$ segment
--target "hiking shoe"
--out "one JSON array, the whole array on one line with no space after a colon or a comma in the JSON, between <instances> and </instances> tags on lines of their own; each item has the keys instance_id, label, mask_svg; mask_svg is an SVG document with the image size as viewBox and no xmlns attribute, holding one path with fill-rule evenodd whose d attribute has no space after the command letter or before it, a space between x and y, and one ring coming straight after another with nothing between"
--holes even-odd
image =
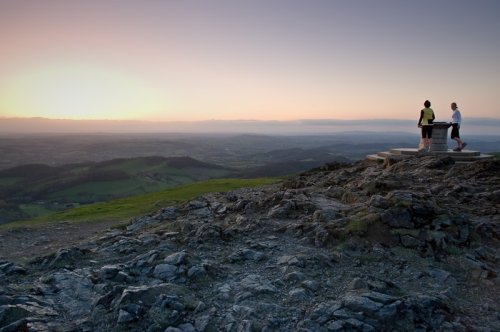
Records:
<instances>
[{"instance_id":1,"label":"hiking shoe","mask_svg":"<svg viewBox=\"0 0 500 332\"><path fill-rule=\"evenodd\" d=\"M462 149L458 147L454 149L453 150L453 151L458 152L462 151L460 150Z\"/></svg>"},{"instance_id":2,"label":"hiking shoe","mask_svg":"<svg viewBox=\"0 0 500 332\"><path fill-rule=\"evenodd\" d=\"M461 150L465 148L467 145L466 141L465 143L464 141L461 148Z\"/></svg>"}]
</instances>

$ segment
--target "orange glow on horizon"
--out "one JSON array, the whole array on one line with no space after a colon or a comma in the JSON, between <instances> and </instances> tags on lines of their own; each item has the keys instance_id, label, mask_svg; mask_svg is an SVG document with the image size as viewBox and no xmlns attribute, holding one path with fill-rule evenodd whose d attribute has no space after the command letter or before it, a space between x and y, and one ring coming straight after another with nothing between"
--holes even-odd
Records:
<instances>
[{"instance_id":1,"label":"orange glow on horizon","mask_svg":"<svg viewBox=\"0 0 500 332\"><path fill-rule=\"evenodd\" d=\"M167 108L166 99L152 87L125 73L99 67L79 64L65 64L63 65L51 65L24 70L11 78L0 90L0 114L10 117L43 117L57 119L136 119L150 116Z\"/></svg>"}]
</instances>

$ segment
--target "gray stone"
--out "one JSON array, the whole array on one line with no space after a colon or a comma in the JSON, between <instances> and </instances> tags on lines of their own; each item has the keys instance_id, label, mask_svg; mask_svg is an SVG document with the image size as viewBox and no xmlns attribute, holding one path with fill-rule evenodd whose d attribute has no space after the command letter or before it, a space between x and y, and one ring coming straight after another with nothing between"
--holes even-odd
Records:
<instances>
[{"instance_id":1,"label":"gray stone","mask_svg":"<svg viewBox=\"0 0 500 332\"><path fill-rule=\"evenodd\" d=\"M295 288L291 290L290 290L288 294L291 299L295 301L301 301L307 299L308 295L305 289L301 288Z\"/></svg>"},{"instance_id":2,"label":"gray stone","mask_svg":"<svg viewBox=\"0 0 500 332\"><path fill-rule=\"evenodd\" d=\"M380 303L373 301L366 297L350 294L346 295L343 300L343 305L349 309L356 312L360 311L372 317L383 305Z\"/></svg>"},{"instance_id":3,"label":"gray stone","mask_svg":"<svg viewBox=\"0 0 500 332\"><path fill-rule=\"evenodd\" d=\"M155 267L155 268L153 273L154 277L165 281L175 279L177 275L178 271L178 267L174 265L166 264L160 264Z\"/></svg>"},{"instance_id":4,"label":"gray stone","mask_svg":"<svg viewBox=\"0 0 500 332\"><path fill-rule=\"evenodd\" d=\"M371 291L360 295L368 298L376 302L378 302L384 304L384 305L389 304L398 300L396 297L378 292Z\"/></svg>"},{"instance_id":5,"label":"gray stone","mask_svg":"<svg viewBox=\"0 0 500 332\"><path fill-rule=\"evenodd\" d=\"M175 207L168 207L163 209L160 215L163 220L175 220L179 215L179 209Z\"/></svg>"},{"instance_id":6,"label":"gray stone","mask_svg":"<svg viewBox=\"0 0 500 332\"><path fill-rule=\"evenodd\" d=\"M301 272L296 271L288 273L284 277L284 281L291 282L296 282L304 280L305 276L305 274Z\"/></svg>"},{"instance_id":7,"label":"gray stone","mask_svg":"<svg viewBox=\"0 0 500 332\"><path fill-rule=\"evenodd\" d=\"M21 319L28 317L30 315L30 311L23 307L19 305L4 305L0 307L0 328L20 320Z\"/></svg>"},{"instance_id":8,"label":"gray stone","mask_svg":"<svg viewBox=\"0 0 500 332\"><path fill-rule=\"evenodd\" d=\"M303 287L314 292L320 289L320 283L314 280L306 280L301 283L302 287Z\"/></svg>"},{"instance_id":9,"label":"gray stone","mask_svg":"<svg viewBox=\"0 0 500 332\"><path fill-rule=\"evenodd\" d=\"M360 278L355 278L349 283L348 288L352 290L365 289L368 287L367 282Z\"/></svg>"},{"instance_id":10,"label":"gray stone","mask_svg":"<svg viewBox=\"0 0 500 332\"><path fill-rule=\"evenodd\" d=\"M15 264L11 262L0 262L0 277L2 274L7 275L21 274L25 274L27 273L26 269L19 265Z\"/></svg>"},{"instance_id":11,"label":"gray stone","mask_svg":"<svg viewBox=\"0 0 500 332\"><path fill-rule=\"evenodd\" d=\"M200 278L205 276L206 275L206 271L203 267L197 266L192 266L192 267L188 269L187 276L192 279Z\"/></svg>"},{"instance_id":12,"label":"gray stone","mask_svg":"<svg viewBox=\"0 0 500 332\"><path fill-rule=\"evenodd\" d=\"M387 209L389 206L389 205L386 199L380 195L376 194L375 194L371 196L369 203L369 205L375 207L383 209Z\"/></svg>"},{"instance_id":13,"label":"gray stone","mask_svg":"<svg viewBox=\"0 0 500 332\"><path fill-rule=\"evenodd\" d=\"M228 259L231 263L235 263L235 262L247 260L260 261L264 259L265 257L264 253L250 249L242 249L244 250L239 250L228 257Z\"/></svg>"},{"instance_id":14,"label":"gray stone","mask_svg":"<svg viewBox=\"0 0 500 332\"><path fill-rule=\"evenodd\" d=\"M133 303L137 303L140 302L146 305L150 306L154 304L158 296L162 294L174 294L180 289L176 285L168 283L161 284L149 286L145 285L141 286L131 286L127 288L123 291L121 296L117 302L117 306L120 307Z\"/></svg>"},{"instance_id":15,"label":"gray stone","mask_svg":"<svg viewBox=\"0 0 500 332\"><path fill-rule=\"evenodd\" d=\"M288 200L289 201L284 201L280 204L273 207L268 213L268 217L273 218L286 218L290 212L292 210L295 208L295 204L292 201Z\"/></svg>"},{"instance_id":16,"label":"gray stone","mask_svg":"<svg viewBox=\"0 0 500 332\"><path fill-rule=\"evenodd\" d=\"M145 216L134 220L131 224L127 226L127 231L132 232L136 232L136 231L151 225L158 224L160 221L157 219L153 218L149 216Z\"/></svg>"},{"instance_id":17,"label":"gray stone","mask_svg":"<svg viewBox=\"0 0 500 332\"><path fill-rule=\"evenodd\" d=\"M456 279L448 272L444 270L434 267L432 267L427 271L429 275L435 279L440 281L440 282L445 284L449 286L450 285L455 285L456 283Z\"/></svg>"},{"instance_id":18,"label":"gray stone","mask_svg":"<svg viewBox=\"0 0 500 332\"><path fill-rule=\"evenodd\" d=\"M168 327L168 328L163 331L165 332L184 332L181 329L173 327Z\"/></svg>"},{"instance_id":19,"label":"gray stone","mask_svg":"<svg viewBox=\"0 0 500 332\"><path fill-rule=\"evenodd\" d=\"M340 320L333 321L333 320L325 324L325 326L328 330L329 331L336 332L340 332L345 331L344 327L345 323L344 321Z\"/></svg>"},{"instance_id":20,"label":"gray stone","mask_svg":"<svg viewBox=\"0 0 500 332\"><path fill-rule=\"evenodd\" d=\"M400 236L400 241L403 246L409 248L417 248L423 245L423 243L418 239L410 235L405 234Z\"/></svg>"},{"instance_id":21,"label":"gray stone","mask_svg":"<svg viewBox=\"0 0 500 332\"><path fill-rule=\"evenodd\" d=\"M63 270L60 272L55 272L51 280L53 286L57 291L54 296L57 302L61 303L61 304L70 316L81 317L89 314L91 309L91 305L94 301L95 295L93 291L93 284L89 278L72 271Z\"/></svg>"},{"instance_id":22,"label":"gray stone","mask_svg":"<svg viewBox=\"0 0 500 332\"><path fill-rule=\"evenodd\" d=\"M106 280L110 280L114 278L116 278L115 277L121 269L121 267L117 265L105 265L99 270L99 274L102 279Z\"/></svg>"},{"instance_id":23,"label":"gray stone","mask_svg":"<svg viewBox=\"0 0 500 332\"><path fill-rule=\"evenodd\" d=\"M282 256L278 258L277 263L279 265L297 266L302 267L304 266L304 263L295 256Z\"/></svg>"},{"instance_id":24,"label":"gray stone","mask_svg":"<svg viewBox=\"0 0 500 332\"><path fill-rule=\"evenodd\" d=\"M319 209L321 210L316 210L313 214L312 218L313 222L327 222L333 220L337 218L337 211L333 209Z\"/></svg>"},{"instance_id":25,"label":"gray stone","mask_svg":"<svg viewBox=\"0 0 500 332\"><path fill-rule=\"evenodd\" d=\"M185 323L178 326L178 328L183 332L196 332L196 330L194 326L190 323Z\"/></svg>"},{"instance_id":26,"label":"gray stone","mask_svg":"<svg viewBox=\"0 0 500 332\"><path fill-rule=\"evenodd\" d=\"M277 292L277 288L274 286L267 280L263 277L255 274L251 274L244 278L240 283L241 287L248 290L258 293L273 293Z\"/></svg>"},{"instance_id":27,"label":"gray stone","mask_svg":"<svg viewBox=\"0 0 500 332\"><path fill-rule=\"evenodd\" d=\"M202 315L204 316L200 316L195 319L195 328L196 330L201 332L206 331L208 325L209 325L211 318L211 316L209 315Z\"/></svg>"},{"instance_id":28,"label":"gray stone","mask_svg":"<svg viewBox=\"0 0 500 332\"><path fill-rule=\"evenodd\" d=\"M318 323L322 324L330 320L334 317L334 313L342 307L341 303L340 303L336 301L332 301L328 302L325 302L321 303L314 308L312 313L311 315L311 319L315 319Z\"/></svg>"},{"instance_id":29,"label":"gray stone","mask_svg":"<svg viewBox=\"0 0 500 332\"><path fill-rule=\"evenodd\" d=\"M187 258L187 254L185 251L181 251L170 255L165 258L164 261L166 264L175 265L180 265L186 262Z\"/></svg>"},{"instance_id":30,"label":"gray stone","mask_svg":"<svg viewBox=\"0 0 500 332\"><path fill-rule=\"evenodd\" d=\"M380 214L381 220L385 223L394 228L402 228L411 229L415 228L412 217L410 213L407 209L401 208L391 209L387 210Z\"/></svg>"},{"instance_id":31,"label":"gray stone","mask_svg":"<svg viewBox=\"0 0 500 332\"><path fill-rule=\"evenodd\" d=\"M128 312L122 309L120 309L119 312L117 322L120 324L128 323L134 320L134 316L132 315Z\"/></svg>"}]
</instances>

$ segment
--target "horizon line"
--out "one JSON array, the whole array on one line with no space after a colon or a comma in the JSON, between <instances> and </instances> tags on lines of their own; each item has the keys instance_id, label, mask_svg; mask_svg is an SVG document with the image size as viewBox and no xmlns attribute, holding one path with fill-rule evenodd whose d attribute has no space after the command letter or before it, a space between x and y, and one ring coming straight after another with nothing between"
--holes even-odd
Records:
<instances>
[{"instance_id":1,"label":"horizon line","mask_svg":"<svg viewBox=\"0 0 500 332\"><path fill-rule=\"evenodd\" d=\"M5 120L36 120L59 121L97 121L120 122L133 122L156 123L160 122L173 123L185 123L208 122L289 122L305 122L308 124L319 125L325 122L333 121L340 122L347 122L370 121L376 122L389 121L399 121L403 122L410 121L414 121L413 119L405 118L370 118L350 119L328 118L305 118L285 120L269 119L271 120L249 119L212 119L190 120L162 120L134 119L82 119L60 118L36 117L10 117L0 116L0 121ZM466 120L496 120L500 121L500 117L467 117Z\"/></svg>"}]
</instances>

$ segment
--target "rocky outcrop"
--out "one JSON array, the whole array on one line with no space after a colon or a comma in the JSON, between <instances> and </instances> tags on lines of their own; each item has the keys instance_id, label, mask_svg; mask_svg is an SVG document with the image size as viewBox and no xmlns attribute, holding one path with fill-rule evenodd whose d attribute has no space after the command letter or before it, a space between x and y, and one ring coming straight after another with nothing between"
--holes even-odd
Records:
<instances>
[{"instance_id":1,"label":"rocky outcrop","mask_svg":"<svg viewBox=\"0 0 500 332\"><path fill-rule=\"evenodd\" d=\"M460 166L448 158L424 157L402 160L386 166L365 161L350 165L332 164L307 172L276 185L255 189L242 189L223 194L207 194L181 206L162 208L158 213L133 220L124 230L112 230L87 242L35 260L23 266L10 262L0 262L0 331L340 331L491 331L500 330L498 265L500 162L484 161Z\"/></svg>"}]
</instances>

